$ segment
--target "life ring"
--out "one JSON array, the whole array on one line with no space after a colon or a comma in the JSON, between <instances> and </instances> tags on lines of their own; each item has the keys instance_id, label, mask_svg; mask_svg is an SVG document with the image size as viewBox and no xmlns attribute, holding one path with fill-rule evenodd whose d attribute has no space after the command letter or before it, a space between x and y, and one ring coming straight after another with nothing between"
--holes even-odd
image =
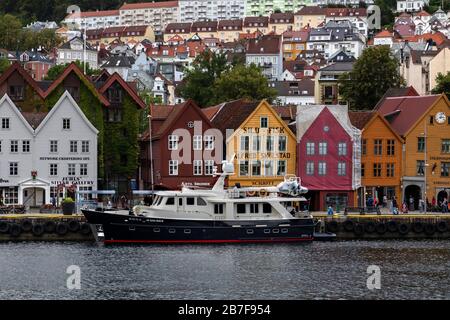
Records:
<instances>
[{"instance_id":1,"label":"life ring","mask_svg":"<svg viewBox=\"0 0 450 320\"><path fill-rule=\"evenodd\" d=\"M337 221L333 220L329 222L326 225L326 230L333 233L337 232L339 229L339 225Z\"/></svg>"},{"instance_id":2,"label":"life ring","mask_svg":"<svg viewBox=\"0 0 450 320\"><path fill-rule=\"evenodd\" d=\"M72 220L68 222L68 227L69 231L74 232L74 233L78 231L80 227L80 226L79 222L75 220Z\"/></svg>"},{"instance_id":3,"label":"life ring","mask_svg":"<svg viewBox=\"0 0 450 320\"><path fill-rule=\"evenodd\" d=\"M432 235L434 234L436 230L436 226L435 225L431 223L427 223L424 227L424 231L426 235Z\"/></svg>"},{"instance_id":4,"label":"life ring","mask_svg":"<svg viewBox=\"0 0 450 320\"><path fill-rule=\"evenodd\" d=\"M256 195L256 192L254 191L248 191L247 194L247 196L252 197Z\"/></svg>"},{"instance_id":5,"label":"life ring","mask_svg":"<svg viewBox=\"0 0 450 320\"><path fill-rule=\"evenodd\" d=\"M397 221L392 220L387 223L387 230L392 233L396 232L398 229L398 225Z\"/></svg>"},{"instance_id":6,"label":"life ring","mask_svg":"<svg viewBox=\"0 0 450 320\"><path fill-rule=\"evenodd\" d=\"M343 226L344 230L348 232L349 232L353 231L355 223L351 220L346 220L345 222L344 220Z\"/></svg>"},{"instance_id":7,"label":"life ring","mask_svg":"<svg viewBox=\"0 0 450 320\"><path fill-rule=\"evenodd\" d=\"M54 233L56 228L56 223L53 221L47 221L47 223L46 221L44 225L45 229L45 232L48 233Z\"/></svg>"},{"instance_id":8,"label":"life ring","mask_svg":"<svg viewBox=\"0 0 450 320\"><path fill-rule=\"evenodd\" d=\"M446 221L440 221L438 222L436 227L438 232L443 233L447 231L448 229L448 225Z\"/></svg>"},{"instance_id":9,"label":"life ring","mask_svg":"<svg viewBox=\"0 0 450 320\"><path fill-rule=\"evenodd\" d=\"M29 232L31 231L33 226L32 221L28 219L24 219L21 223L21 227L24 232Z\"/></svg>"},{"instance_id":10,"label":"life ring","mask_svg":"<svg viewBox=\"0 0 450 320\"><path fill-rule=\"evenodd\" d=\"M368 221L366 225L365 223L365 231L368 233L374 233L376 228L376 224L373 221L369 221L369 223Z\"/></svg>"},{"instance_id":11,"label":"life ring","mask_svg":"<svg viewBox=\"0 0 450 320\"><path fill-rule=\"evenodd\" d=\"M387 229L387 227L385 223L378 223L375 228L377 233L381 235L386 233Z\"/></svg>"},{"instance_id":12,"label":"life ring","mask_svg":"<svg viewBox=\"0 0 450 320\"><path fill-rule=\"evenodd\" d=\"M262 197L266 197L268 193L267 190L263 189L262 188L259 192L259 195Z\"/></svg>"},{"instance_id":13,"label":"life ring","mask_svg":"<svg viewBox=\"0 0 450 320\"><path fill-rule=\"evenodd\" d=\"M20 225L15 223L13 224L11 224L9 228L9 234L13 237L17 237L21 234L22 230Z\"/></svg>"},{"instance_id":14,"label":"life ring","mask_svg":"<svg viewBox=\"0 0 450 320\"><path fill-rule=\"evenodd\" d=\"M353 231L356 236L362 236L364 233L364 226L361 224L355 224L353 228Z\"/></svg>"},{"instance_id":15,"label":"life ring","mask_svg":"<svg viewBox=\"0 0 450 320\"><path fill-rule=\"evenodd\" d=\"M7 233L9 229L9 225L8 222L4 221L0 221L0 233Z\"/></svg>"},{"instance_id":16,"label":"life ring","mask_svg":"<svg viewBox=\"0 0 450 320\"><path fill-rule=\"evenodd\" d=\"M87 235L91 233L91 229L88 223L82 223L80 226L80 233L84 235Z\"/></svg>"},{"instance_id":17,"label":"life ring","mask_svg":"<svg viewBox=\"0 0 450 320\"><path fill-rule=\"evenodd\" d=\"M38 236L42 236L44 234L45 230L45 226L43 224L39 223L33 225L32 230L33 235Z\"/></svg>"},{"instance_id":18,"label":"life ring","mask_svg":"<svg viewBox=\"0 0 450 320\"><path fill-rule=\"evenodd\" d=\"M67 234L68 230L68 228L67 223L61 222L63 223L58 223L55 230L57 234L62 236L63 235Z\"/></svg>"},{"instance_id":19,"label":"life ring","mask_svg":"<svg viewBox=\"0 0 450 320\"><path fill-rule=\"evenodd\" d=\"M422 222L416 221L418 222L414 222L412 226L412 229L414 233L422 233L424 230L424 226Z\"/></svg>"},{"instance_id":20,"label":"life ring","mask_svg":"<svg viewBox=\"0 0 450 320\"><path fill-rule=\"evenodd\" d=\"M405 235L409 233L410 229L410 225L405 223L400 223L398 226L398 231L401 235Z\"/></svg>"}]
</instances>

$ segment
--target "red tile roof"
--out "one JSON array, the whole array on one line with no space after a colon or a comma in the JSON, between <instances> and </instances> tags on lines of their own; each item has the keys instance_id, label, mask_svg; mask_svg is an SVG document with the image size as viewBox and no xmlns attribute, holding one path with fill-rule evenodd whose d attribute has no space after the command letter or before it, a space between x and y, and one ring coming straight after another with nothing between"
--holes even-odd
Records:
<instances>
[{"instance_id":1,"label":"red tile roof","mask_svg":"<svg viewBox=\"0 0 450 320\"><path fill-rule=\"evenodd\" d=\"M325 9L321 7L317 6L303 6L299 11L294 14L297 15L325 15L326 13Z\"/></svg>"},{"instance_id":2,"label":"red tile roof","mask_svg":"<svg viewBox=\"0 0 450 320\"><path fill-rule=\"evenodd\" d=\"M104 10L102 11L88 11L79 13L79 14L81 18L96 17L115 16L119 16L119 10ZM79 15L76 13L72 13L74 14L70 14L65 18L75 18Z\"/></svg>"},{"instance_id":3,"label":"red tile roof","mask_svg":"<svg viewBox=\"0 0 450 320\"><path fill-rule=\"evenodd\" d=\"M248 16L250 17L245 17L244 22L244 27L266 27L268 26L269 18L267 17L262 16L260 17L254 17Z\"/></svg>"},{"instance_id":4,"label":"red tile roof","mask_svg":"<svg viewBox=\"0 0 450 320\"><path fill-rule=\"evenodd\" d=\"M162 1L160 2L154 2L134 3L125 3L121 8L120 6L120 10L132 10L137 9L156 8L177 7L178 5L178 1Z\"/></svg>"},{"instance_id":5,"label":"red tile roof","mask_svg":"<svg viewBox=\"0 0 450 320\"><path fill-rule=\"evenodd\" d=\"M365 126L371 119L376 112L374 111L368 111L354 112L350 111L348 114L352 125L361 130L365 127Z\"/></svg>"},{"instance_id":6,"label":"red tile roof","mask_svg":"<svg viewBox=\"0 0 450 320\"><path fill-rule=\"evenodd\" d=\"M378 112L383 115L393 128L400 136L404 136L412 127L443 95L430 95L428 96L410 96L386 98L378 108Z\"/></svg>"},{"instance_id":7,"label":"red tile roof","mask_svg":"<svg viewBox=\"0 0 450 320\"><path fill-rule=\"evenodd\" d=\"M283 24L290 23L294 23L294 14L292 13L287 12L285 13L275 13L271 14L269 19L269 23L274 24L279 23Z\"/></svg>"},{"instance_id":8,"label":"red tile roof","mask_svg":"<svg viewBox=\"0 0 450 320\"><path fill-rule=\"evenodd\" d=\"M257 39L250 39L247 44L247 49L246 54L279 54L281 47L281 37L273 35L267 35Z\"/></svg>"},{"instance_id":9,"label":"red tile roof","mask_svg":"<svg viewBox=\"0 0 450 320\"><path fill-rule=\"evenodd\" d=\"M385 30L382 31L378 33L374 36L374 38L378 38L393 37L392 31L391 33L390 31L385 29Z\"/></svg>"}]
</instances>

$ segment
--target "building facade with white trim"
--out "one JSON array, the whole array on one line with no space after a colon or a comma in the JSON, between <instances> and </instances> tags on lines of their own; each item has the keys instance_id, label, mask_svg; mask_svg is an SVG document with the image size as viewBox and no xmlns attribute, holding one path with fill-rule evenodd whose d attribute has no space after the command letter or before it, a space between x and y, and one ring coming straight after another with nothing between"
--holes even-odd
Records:
<instances>
[{"instance_id":1,"label":"building facade with white trim","mask_svg":"<svg viewBox=\"0 0 450 320\"><path fill-rule=\"evenodd\" d=\"M24 205L28 207L37 207L51 203L51 196L60 199L65 195L74 197L77 191L97 190L97 139L98 131L88 120L70 94L66 91L48 114L35 114L21 113L6 94L0 101L0 198L2 203L8 205Z\"/></svg>"}]
</instances>

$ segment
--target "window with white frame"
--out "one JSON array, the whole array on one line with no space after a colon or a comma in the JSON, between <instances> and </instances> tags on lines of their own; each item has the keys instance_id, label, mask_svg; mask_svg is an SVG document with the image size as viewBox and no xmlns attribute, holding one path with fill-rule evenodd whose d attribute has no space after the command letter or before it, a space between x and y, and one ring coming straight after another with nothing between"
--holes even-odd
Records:
<instances>
[{"instance_id":1,"label":"window with white frame","mask_svg":"<svg viewBox=\"0 0 450 320\"><path fill-rule=\"evenodd\" d=\"M202 136L200 135L194 135L193 138L193 150L202 150Z\"/></svg>"},{"instance_id":2,"label":"window with white frame","mask_svg":"<svg viewBox=\"0 0 450 320\"><path fill-rule=\"evenodd\" d=\"M283 135L282 135L278 137L278 151L281 152L285 152L287 148L287 137Z\"/></svg>"},{"instance_id":3,"label":"window with white frame","mask_svg":"<svg viewBox=\"0 0 450 320\"><path fill-rule=\"evenodd\" d=\"M347 144L344 142L342 142L338 144L338 155L343 156L345 156L347 153Z\"/></svg>"},{"instance_id":4,"label":"window with white frame","mask_svg":"<svg viewBox=\"0 0 450 320\"><path fill-rule=\"evenodd\" d=\"M320 142L319 145L319 155L327 155L327 142Z\"/></svg>"},{"instance_id":5,"label":"window with white frame","mask_svg":"<svg viewBox=\"0 0 450 320\"><path fill-rule=\"evenodd\" d=\"M254 160L253 159L251 168L252 170L252 176L261 176L261 161L259 160Z\"/></svg>"},{"instance_id":6,"label":"window with white frame","mask_svg":"<svg viewBox=\"0 0 450 320\"><path fill-rule=\"evenodd\" d=\"M64 118L62 119L63 123L63 130L70 130L71 126L71 123L70 118Z\"/></svg>"},{"instance_id":7,"label":"window with white frame","mask_svg":"<svg viewBox=\"0 0 450 320\"><path fill-rule=\"evenodd\" d=\"M205 175L213 175L214 173L214 160L205 160Z\"/></svg>"},{"instance_id":8,"label":"window with white frame","mask_svg":"<svg viewBox=\"0 0 450 320\"><path fill-rule=\"evenodd\" d=\"M169 135L168 140L168 149L171 150L178 150L178 148L179 136L175 135Z\"/></svg>"},{"instance_id":9,"label":"window with white frame","mask_svg":"<svg viewBox=\"0 0 450 320\"><path fill-rule=\"evenodd\" d=\"M313 162L310 161L306 163L306 174L309 175L314 175L314 162Z\"/></svg>"},{"instance_id":10,"label":"window with white frame","mask_svg":"<svg viewBox=\"0 0 450 320\"><path fill-rule=\"evenodd\" d=\"M49 169L50 173L50 176L57 176L58 174L58 164L51 164L49 165L50 171Z\"/></svg>"},{"instance_id":11,"label":"window with white frame","mask_svg":"<svg viewBox=\"0 0 450 320\"><path fill-rule=\"evenodd\" d=\"M266 139L266 150L267 152L271 152L274 151L274 137L272 136L267 136Z\"/></svg>"},{"instance_id":12,"label":"window with white frame","mask_svg":"<svg viewBox=\"0 0 450 320\"><path fill-rule=\"evenodd\" d=\"M10 129L10 119L8 118L2 118L2 129Z\"/></svg>"},{"instance_id":13,"label":"window with white frame","mask_svg":"<svg viewBox=\"0 0 450 320\"><path fill-rule=\"evenodd\" d=\"M326 162L319 162L318 165L318 174L321 175L326 175Z\"/></svg>"},{"instance_id":14,"label":"window with white frame","mask_svg":"<svg viewBox=\"0 0 450 320\"><path fill-rule=\"evenodd\" d=\"M10 143L10 152L13 153L17 153L18 151L18 140L11 140Z\"/></svg>"},{"instance_id":15,"label":"window with white frame","mask_svg":"<svg viewBox=\"0 0 450 320\"><path fill-rule=\"evenodd\" d=\"M58 141L56 140L50 140L50 153L57 153L58 151Z\"/></svg>"},{"instance_id":16,"label":"window with white frame","mask_svg":"<svg viewBox=\"0 0 450 320\"><path fill-rule=\"evenodd\" d=\"M346 174L346 163L344 162L339 162L338 165L338 175L341 176L345 176Z\"/></svg>"},{"instance_id":17,"label":"window with white frame","mask_svg":"<svg viewBox=\"0 0 450 320\"><path fill-rule=\"evenodd\" d=\"M10 162L9 165L10 172L9 173L10 176L17 176L18 174L18 162Z\"/></svg>"},{"instance_id":18,"label":"window with white frame","mask_svg":"<svg viewBox=\"0 0 450 320\"><path fill-rule=\"evenodd\" d=\"M254 135L252 138L252 148L253 152L260 152L261 144L261 139L259 135Z\"/></svg>"},{"instance_id":19,"label":"window with white frame","mask_svg":"<svg viewBox=\"0 0 450 320\"><path fill-rule=\"evenodd\" d=\"M18 204L18 187L14 187L10 188L5 188L4 191L4 196L3 200L6 205Z\"/></svg>"},{"instance_id":20,"label":"window with white frame","mask_svg":"<svg viewBox=\"0 0 450 320\"><path fill-rule=\"evenodd\" d=\"M70 141L70 153L77 153L78 141Z\"/></svg>"},{"instance_id":21,"label":"window with white frame","mask_svg":"<svg viewBox=\"0 0 450 320\"><path fill-rule=\"evenodd\" d=\"M268 117L264 116L260 117L260 128L268 128Z\"/></svg>"},{"instance_id":22,"label":"window with white frame","mask_svg":"<svg viewBox=\"0 0 450 320\"><path fill-rule=\"evenodd\" d=\"M214 150L214 136L206 135L204 138L205 151L206 150Z\"/></svg>"},{"instance_id":23,"label":"window with white frame","mask_svg":"<svg viewBox=\"0 0 450 320\"><path fill-rule=\"evenodd\" d=\"M87 176L88 172L88 165L86 163L82 163L81 165L80 163L80 176Z\"/></svg>"},{"instance_id":24,"label":"window with white frame","mask_svg":"<svg viewBox=\"0 0 450 320\"><path fill-rule=\"evenodd\" d=\"M22 152L25 153L29 153L30 151L30 141L28 140L23 140L22 143Z\"/></svg>"},{"instance_id":25,"label":"window with white frame","mask_svg":"<svg viewBox=\"0 0 450 320\"><path fill-rule=\"evenodd\" d=\"M249 150L249 136L241 136L240 139L240 149L241 151L245 151L248 152Z\"/></svg>"},{"instance_id":26,"label":"window with white frame","mask_svg":"<svg viewBox=\"0 0 450 320\"><path fill-rule=\"evenodd\" d=\"M239 176L248 176L249 174L249 161L245 160L239 162Z\"/></svg>"},{"instance_id":27,"label":"window with white frame","mask_svg":"<svg viewBox=\"0 0 450 320\"><path fill-rule=\"evenodd\" d=\"M2 151L2 140L0 140L0 154Z\"/></svg>"},{"instance_id":28,"label":"window with white frame","mask_svg":"<svg viewBox=\"0 0 450 320\"><path fill-rule=\"evenodd\" d=\"M169 175L178 175L178 160L169 160Z\"/></svg>"},{"instance_id":29,"label":"window with white frame","mask_svg":"<svg viewBox=\"0 0 450 320\"><path fill-rule=\"evenodd\" d=\"M286 160L278 160L277 171L277 176L285 176L287 171L286 167L287 165L287 164Z\"/></svg>"},{"instance_id":30,"label":"window with white frame","mask_svg":"<svg viewBox=\"0 0 450 320\"><path fill-rule=\"evenodd\" d=\"M82 147L81 152L83 153L87 153L91 152L89 150L89 141L85 141L87 140L83 141L82 142Z\"/></svg>"},{"instance_id":31,"label":"window with white frame","mask_svg":"<svg viewBox=\"0 0 450 320\"><path fill-rule=\"evenodd\" d=\"M194 160L193 163L193 174L196 175L202 175L203 160Z\"/></svg>"},{"instance_id":32,"label":"window with white frame","mask_svg":"<svg viewBox=\"0 0 450 320\"><path fill-rule=\"evenodd\" d=\"M68 164L68 175L71 176L75 176L76 172L76 165L71 163L72 164Z\"/></svg>"},{"instance_id":33,"label":"window with white frame","mask_svg":"<svg viewBox=\"0 0 450 320\"><path fill-rule=\"evenodd\" d=\"M315 143L313 142L307 142L306 145L306 154L309 155L314 155L315 153Z\"/></svg>"},{"instance_id":34,"label":"window with white frame","mask_svg":"<svg viewBox=\"0 0 450 320\"><path fill-rule=\"evenodd\" d=\"M264 175L267 176L274 176L273 160L265 160L264 163Z\"/></svg>"}]
</instances>

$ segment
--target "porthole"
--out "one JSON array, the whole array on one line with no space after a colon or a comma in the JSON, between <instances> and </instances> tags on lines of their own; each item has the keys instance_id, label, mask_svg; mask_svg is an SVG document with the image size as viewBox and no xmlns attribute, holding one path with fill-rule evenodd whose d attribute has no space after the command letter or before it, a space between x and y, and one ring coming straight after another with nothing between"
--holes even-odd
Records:
<instances>
[{"instance_id":1,"label":"porthole","mask_svg":"<svg viewBox=\"0 0 450 320\"><path fill-rule=\"evenodd\" d=\"M264 234L270 234L270 229L264 229Z\"/></svg>"},{"instance_id":2,"label":"porthole","mask_svg":"<svg viewBox=\"0 0 450 320\"><path fill-rule=\"evenodd\" d=\"M282 230L281 228L281 233L288 233L288 229L287 228L283 228Z\"/></svg>"},{"instance_id":3,"label":"porthole","mask_svg":"<svg viewBox=\"0 0 450 320\"><path fill-rule=\"evenodd\" d=\"M153 232L158 233L160 232L160 228L153 228Z\"/></svg>"},{"instance_id":4,"label":"porthole","mask_svg":"<svg viewBox=\"0 0 450 320\"><path fill-rule=\"evenodd\" d=\"M184 229L184 233L187 234L191 234L191 229Z\"/></svg>"},{"instance_id":5,"label":"porthole","mask_svg":"<svg viewBox=\"0 0 450 320\"><path fill-rule=\"evenodd\" d=\"M280 230L278 229L274 229L273 228L272 233L277 234L278 234Z\"/></svg>"},{"instance_id":6,"label":"porthole","mask_svg":"<svg viewBox=\"0 0 450 320\"><path fill-rule=\"evenodd\" d=\"M169 231L168 229L169 233L173 234L177 231L174 229L169 229Z\"/></svg>"},{"instance_id":7,"label":"porthole","mask_svg":"<svg viewBox=\"0 0 450 320\"><path fill-rule=\"evenodd\" d=\"M246 230L247 234L254 234L254 230L252 229L248 229Z\"/></svg>"},{"instance_id":8,"label":"porthole","mask_svg":"<svg viewBox=\"0 0 450 320\"><path fill-rule=\"evenodd\" d=\"M329 127L328 126L324 126L323 130L325 131L323 132L328 132L329 131Z\"/></svg>"}]
</instances>

